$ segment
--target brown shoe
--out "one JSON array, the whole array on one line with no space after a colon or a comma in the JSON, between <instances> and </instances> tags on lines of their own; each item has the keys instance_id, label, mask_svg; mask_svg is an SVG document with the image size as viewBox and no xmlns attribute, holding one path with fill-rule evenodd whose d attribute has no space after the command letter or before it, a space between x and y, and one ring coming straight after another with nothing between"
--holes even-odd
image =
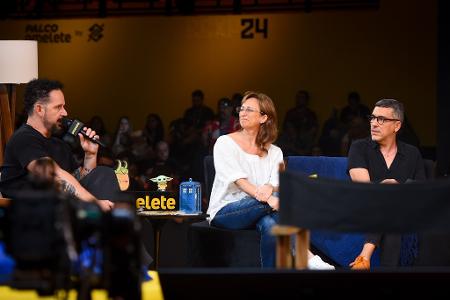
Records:
<instances>
[{"instance_id":1,"label":"brown shoe","mask_svg":"<svg viewBox=\"0 0 450 300\"><path fill-rule=\"evenodd\" d=\"M358 256L355 260L355 261L350 264L352 270L370 270L370 261L365 258L362 256Z\"/></svg>"}]
</instances>

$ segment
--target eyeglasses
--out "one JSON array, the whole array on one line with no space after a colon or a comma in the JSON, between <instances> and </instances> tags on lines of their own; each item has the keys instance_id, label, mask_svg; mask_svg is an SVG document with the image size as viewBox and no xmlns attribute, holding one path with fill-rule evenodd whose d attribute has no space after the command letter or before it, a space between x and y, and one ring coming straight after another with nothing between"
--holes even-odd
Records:
<instances>
[{"instance_id":1,"label":"eyeglasses","mask_svg":"<svg viewBox=\"0 0 450 300\"><path fill-rule=\"evenodd\" d=\"M401 121L398 119L387 118L383 116L368 115L369 122L371 122L376 119L376 120L379 125L383 125L385 123L383 122L396 121Z\"/></svg>"},{"instance_id":2,"label":"eyeglasses","mask_svg":"<svg viewBox=\"0 0 450 300\"><path fill-rule=\"evenodd\" d=\"M262 114L260 115L264 115L266 113L257 110L253 108L244 106L239 106L237 107L236 108L236 112L239 113L245 111L245 112L250 113L256 112Z\"/></svg>"}]
</instances>

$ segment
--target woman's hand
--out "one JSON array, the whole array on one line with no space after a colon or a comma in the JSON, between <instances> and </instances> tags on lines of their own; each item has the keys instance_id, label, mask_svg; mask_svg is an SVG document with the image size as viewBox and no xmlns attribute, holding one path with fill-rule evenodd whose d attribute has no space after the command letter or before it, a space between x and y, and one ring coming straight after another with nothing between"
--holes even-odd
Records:
<instances>
[{"instance_id":1,"label":"woman's hand","mask_svg":"<svg viewBox=\"0 0 450 300\"><path fill-rule=\"evenodd\" d=\"M268 184L265 184L261 186L258 186L256 190L255 197L258 201L265 202L267 202L269 198L272 194L274 189L272 185Z\"/></svg>"},{"instance_id":2,"label":"woman's hand","mask_svg":"<svg viewBox=\"0 0 450 300\"><path fill-rule=\"evenodd\" d=\"M278 211L279 209L279 198L275 196L272 196L272 195L268 198L267 202L271 208L272 207L274 210Z\"/></svg>"}]
</instances>

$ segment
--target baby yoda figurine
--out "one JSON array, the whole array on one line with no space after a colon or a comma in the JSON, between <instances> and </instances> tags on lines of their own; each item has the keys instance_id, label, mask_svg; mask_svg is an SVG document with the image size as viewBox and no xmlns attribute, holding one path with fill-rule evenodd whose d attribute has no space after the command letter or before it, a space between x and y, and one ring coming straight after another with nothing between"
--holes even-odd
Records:
<instances>
[{"instance_id":1,"label":"baby yoda figurine","mask_svg":"<svg viewBox=\"0 0 450 300\"><path fill-rule=\"evenodd\" d=\"M165 191L167 187L167 182L171 181L173 178L164 175L160 175L156 177L150 179L151 181L157 183L158 189L158 191Z\"/></svg>"}]
</instances>

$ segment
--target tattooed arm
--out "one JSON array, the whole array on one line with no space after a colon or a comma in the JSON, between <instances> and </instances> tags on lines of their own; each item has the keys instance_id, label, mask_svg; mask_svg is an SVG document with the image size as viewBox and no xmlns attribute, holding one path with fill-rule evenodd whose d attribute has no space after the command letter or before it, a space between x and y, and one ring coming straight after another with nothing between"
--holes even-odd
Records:
<instances>
[{"instance_id":1,"label":"tattooed arm","mask_svg":"<svg viewBox=\"0 0 450 300\"><path fill-rule=\"evenodd\" d=\"M97 154L99 145L86 138L79 132L80 144L85 153L83 164L80 170L80 175L83 177L89 173L92 170L97 167ZM99 138L95 131L90 128L84 127L85 133L91 138Z\"/></svg>"},{"instance_id":2,"label":"tattooed arm","mask_svg":"<svg viewBox=\"0 0 450 300\"><path fill-rule=\"evenodd\" d=\"M79 168L75 170L72 174L77 180L78 181L79 181L93 170L91 169L90 169L85 166L80 166Z\"/></svg>"},{"instance_id":3,"label":"tattooed arm","mask_svg":"<svg viewBox=\"0 0 450 300\"><path fill-rule=\"evenodd\" d=\"M61 186L63 191L68 193L74 195L80 199L86 201L92 201L96 198L83 187L81 185L76 178L66 171L60 167L55 162L55 179L59 182ZM28 166L28 171L33 172L35 161L32 161Z\"/></svg>"},{"instance_id":4,"label":"tattooed arm","mask_svg":"<svg viewBox=\"0 0 450 300\"><path fill-rule=\"evenodd\" d=\"M113 203L108 200L99 200L97 199L79 183L77 179L69 173L60 167L55 162L55 176L56 180L60 182L63 191L74 195L81 200L86 201L96 201L102 209L106 211L111 209L113 207ZM30 162L27 168L30 172L33 172L34 166L37 160Z\"/></svg>"},{"instance_id":5,"label":"tattooed arm","mask_svg":"<svg viewBox=\"0 0 450 300\"><path fill-rule=\"evenodd\" d=\"M85 176L90 173L93 169L97 167L97 154L99 145L87 139L81 134L79 134L80 144L85 153L84 159L83 161L83 165L78 168L72 175L79 181ZM84 127L85 133L91 138L98 137L95 132L90 128Z\"/></svg>"}]
</instances>

